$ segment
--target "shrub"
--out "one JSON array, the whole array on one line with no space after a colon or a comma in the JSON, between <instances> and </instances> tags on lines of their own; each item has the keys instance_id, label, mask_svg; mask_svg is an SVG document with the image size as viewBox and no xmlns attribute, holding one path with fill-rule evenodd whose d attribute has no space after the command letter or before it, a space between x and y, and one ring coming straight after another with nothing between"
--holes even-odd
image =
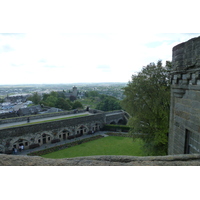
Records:
<instances>
[{"instance_id":1,"label":"shrub","mask_svg":"<svg viewBox=\"0 0 200 200\"><path fill-rule=\"evenodd\" d=\"M76 134L75 137L79 137L83 135L81 134Z\"/></svg>"},{"instance_id":2,"label":"shrub","mask_svg":"<svg viewBox=\"0 0 200 200\"><path fill-rule=\"evenodd\" d=\"M39 147L40 145L36 143L29 145L29 149L33 149Z\"/></svg>"},{"instance_id":3,"label":"shrub","mask_svg":"<svg viewBox=\"0 0 200 200\"><path fill-rule=\"evenodd\" d=\"M55 143L60 142L60 139L53 139L51 142L52 144Z\"/></svg>"},{"instance_id":4,"label":"shrub","mask_svg":"<svg viewBox=\"0 0 200 200\"><path fill-rule=\"evenodd\" d=\"M103 128L104 131L117 131L128 132L129 131L131 127L130 127L126 125L105 125Z\"/></svg>"},{"instance_id":5,"label":"shrub","mask_svg":"<svg viewBox=\"0 0 200 200\"><path fill-rule=\"evenodd\" d=\"M4 152L6 153L4 154L12 154L12 150L8 150Z\"/></svg>"},{"instance_id":6,"label":"shrub","mask_svg":"<svg viewBox=\"0 0 200 200\"><path fill-rule=\"evenodd\" d=\"M73 135L71 135L66 138L68 139L74 139L76 137Z\"/></svg>"}]
</instances>

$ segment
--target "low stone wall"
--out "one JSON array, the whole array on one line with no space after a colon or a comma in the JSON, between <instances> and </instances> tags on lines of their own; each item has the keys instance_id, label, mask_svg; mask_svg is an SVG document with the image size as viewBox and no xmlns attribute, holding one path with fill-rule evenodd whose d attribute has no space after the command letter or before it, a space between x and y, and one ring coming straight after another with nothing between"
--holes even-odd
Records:
<instances>
[{"instance_id":1,"label":"low stone wall","mask_svg":"<svg viewBox=\"0 0 200 200\"><path fill-rule=\"evenodd\" d=\"M27 117L31 118L29 119L31 120L44 118L53 117L65 115L73 114L76 112L74 111L66 111L62 112L51 113L45 114L41 114L28 116L18 117L11 118L5 119L0 120L0 124L3 124L17 122L26 121L27 119ZM87 112L85 110L79 110L78 113L80 113ZM93 111L90 112L93 113Z\"/></svg>"},{"instance_id":2,"label":"low stone wall","mask_svg":"<svg viewBox=\"0 0 200 200\"><path fill-rule=\"evenodd\" d=\"M50 159L44 158L37 156L26 156L10 155L0 154L0 166L200 166L200 154L187 155L165 156L153 156L145 157L125 156L97 156L81 157L61 159Z\"/></svg>"}]
</instances>

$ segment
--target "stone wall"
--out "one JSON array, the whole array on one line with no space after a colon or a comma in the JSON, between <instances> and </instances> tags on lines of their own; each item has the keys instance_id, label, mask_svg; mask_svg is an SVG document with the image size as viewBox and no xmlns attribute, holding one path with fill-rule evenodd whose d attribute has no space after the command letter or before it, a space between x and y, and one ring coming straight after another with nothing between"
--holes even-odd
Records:
<instances>
[{"instance_id":1,"label":"stone wall","mask_svg":"<svg viewBox=\"0 0 200 200\"><path fill-rule=\"evenodd\" d=\"M4 129L0 129L0 152L6 152L12 149L15 144L17 149L22 142L26 150L28 148L33 144L37 144L41 145L45 143L51 143L52 140L57 139L67 139L68 136L80 134L86 134L90 131L94 130L95 131L101 129L105 123L104 118L104 113L97 114L88 116L80 117L69 119L65 119L57 121L46 122L42 122L37 124L29 125L29 124L17 127Z\"/></svg>"},{"instance_id":2,"label":"stone wall","mask_svg":"<svg viewBox=\"0 0 200 200\"><path fill-rule=\"evenodd\" d=\"M107 118L105 119L107 124L125 124L127 123L127 119L125 119L124 112L125 111L115 111L111 112L107 112L105 116Z\"/></svg>"},{"instance_id":3,"label":"stone wall","mask_svg":"<svg viewBox=\"0 0 200 200\"><path fill-rule=\"evenodd\" d=\"M31 119L29 120L40 119L50 117L52 117L66 115L77 113L76 111L65 111L63 112L58 112L54 113L42 114L33 115L20 117L16 117L5 119L0 119L0 124L4 124L8 123L17 122L26 121L28 116ZM101 112L97 110L92 110L92 109L88 112L95 113L101 113ZM78 114L79 113L87 112L85 110L78 110Z\"/></svg>"},{"instance_id":4,"label":"stone wall","mask_svg":"<svg viewBox=\"0 0 200 200\"><path fill-rule=\"evenodd\" d=\"M125 156L95 156L81 157L61 159L50 159L44 158L37 156L26 156L10 155L0 154L0 166L200 166L200 156L199 154L195 155L188 155L166 156L157 156L155 157L151 156L147 157Z\"/></svg>"},{"instance_id":5,"label":"stone wall","mask_svg":"<svg viewBox=\"0 0 200 200\"><path fill-rule=\"evenodd\" d=\"M173 48L172 68L171 73L171 99L170 122L169 139L168 154L189 154L200 153L200 37L194 38L184 43L179 44Z\"/></svg>"}]
</instances>

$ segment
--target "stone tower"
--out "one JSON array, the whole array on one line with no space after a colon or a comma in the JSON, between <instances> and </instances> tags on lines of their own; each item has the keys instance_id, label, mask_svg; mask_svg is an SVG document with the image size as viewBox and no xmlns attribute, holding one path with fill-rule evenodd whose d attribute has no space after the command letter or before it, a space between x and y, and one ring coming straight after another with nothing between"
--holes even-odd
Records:
<instances>
[{"instance_id":1,"label":"stone tower","mask_svg":"<svg viewBox=\"0 0 200 200\"><path fill-rule=\"evenodd\" d=\"M77 87L73 86L72 91L72 95L77 98L78 92Z\"/></svg>"},{"instance_id":2,"label":"stone tower","mask_svg":"<svg viewBox=\"0 0 200 200\"><path fill-rule=\"evenodd\" d=\"M200 153L200 37L197 37L185 42L178 45L173 48L171 78L171 97L170 120L169 138L168 145L168 154L189 154Z\"/></svg>"}]
</instances>

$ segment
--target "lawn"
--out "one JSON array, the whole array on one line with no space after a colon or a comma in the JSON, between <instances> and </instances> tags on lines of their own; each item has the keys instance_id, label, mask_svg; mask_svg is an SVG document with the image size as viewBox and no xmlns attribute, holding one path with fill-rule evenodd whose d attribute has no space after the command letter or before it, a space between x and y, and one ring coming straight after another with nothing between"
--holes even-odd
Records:
<instances>
[{"instance_id":1,"label":"lawn","mask_svg":"<svg viewBox=\"0 0 200 200\"><path fill-rule=\"evenodd\" d=\"M140 156L145 156L145 155L141 148L143 142L139 139L133 142L132 138L127 137L113 136L109 136L103 138L92 141L75 146L65 149L51 153L44 155L42 155L42 157L49 158L55 158L53 159L63 158L80 157L84 156L105 155L119 155Z\"/></svg>"}]
</instances>

